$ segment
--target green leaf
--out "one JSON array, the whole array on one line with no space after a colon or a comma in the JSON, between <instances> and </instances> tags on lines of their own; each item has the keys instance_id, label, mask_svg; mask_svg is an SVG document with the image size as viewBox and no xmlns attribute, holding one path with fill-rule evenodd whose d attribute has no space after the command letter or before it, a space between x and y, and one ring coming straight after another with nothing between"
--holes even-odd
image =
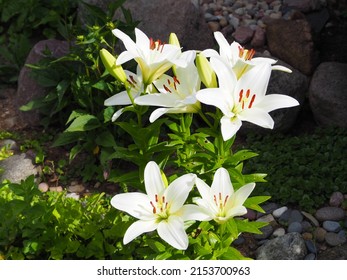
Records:
<instances>
[{"instance_id":1,"label":"green leaf","mask_svg":"<svg viewBox=\"0 0 347 280\"><path fill-rule=\"evenodd\" d=\"M240 233L241 232L247 232L257 234L262 234L261 230L259 229L265 226L269 224L265 222L261 222L251 221L245 220L235 219L235 222Z\"/></svg>"},{"instance_id":2,"label":"green leaf","mask_svg":"<svg viewBox=\"0 0 347 280\"><path fill-rule=\"evenodd\" d=\"M255 197L251 197L247 198L245 202L244 201L244 206L247 208L255 210L262 213L265 213L265 211L258 205L270 199L272 197L270 196L253 196Z\"/></svg>"},{"instance_id":3,"label":"green leaf","mask_svg":"<svg viewBox=\"0 0 347 280\"><path fill-rule=\"evenodd\" d=\"M86 131L92 130L100 126L100 122L99 121L95 116L87 114L88 115L84 115L76 117L70 125L65 131L65 132L69 132Z\"/></svg>"},{"instance_id":4,"label":"green leaf","mask_svg":"<svg viewBox=\"0 0 347 280\"><path fill-rule=\"evenodd\" d=\"M114 137L112 133L108 131L105 131L96 137L96 144L105 147L114 147L118 145L116 143Z\"/></svg>"}]
</instances>

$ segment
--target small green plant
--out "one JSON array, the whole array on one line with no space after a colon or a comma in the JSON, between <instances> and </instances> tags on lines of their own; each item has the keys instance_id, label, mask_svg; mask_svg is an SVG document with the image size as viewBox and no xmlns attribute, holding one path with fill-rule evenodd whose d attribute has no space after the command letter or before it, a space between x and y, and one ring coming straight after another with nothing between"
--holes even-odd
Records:
<instances>
[{"instance_id":1,"label":"small green plant","mask_svg":"<svg viewBox=\"0 0 347 280\"><path fill-rule=\"evenodd\" d=\"M346 173L347 163L344 151L347 149L347 130L339 128L331 128L325 129L321 128L310 134L295 136L279 134L263 136L249 136L247 140L248 146L258 153L259 157L253 158L244 166L249 173L255 170L268 170L267 182L259 184L256 193L271 194L273 200L286 205L291 204L298 206L303 210L311 211L322 205L328 200L333 191L340 191L344 193L347 191L347 178Z\"/></svg>"}]
</instances>

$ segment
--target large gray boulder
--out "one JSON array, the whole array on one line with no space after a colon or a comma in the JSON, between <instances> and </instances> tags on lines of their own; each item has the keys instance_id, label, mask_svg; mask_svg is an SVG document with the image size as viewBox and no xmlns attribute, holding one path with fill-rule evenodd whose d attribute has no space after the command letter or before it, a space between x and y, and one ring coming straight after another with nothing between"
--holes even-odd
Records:
<instances>
[{"instance_id":1,"label":"large gray boulder","mask_svg":"<svg viewBox=\"0 0 347 280\"><path fill-rule=\"evenodd\" d=\"M289 233L279 237L270 240L263 245L257 249L256 256L256 260L300 260L304 259L304 258L307 253L305 242L300 233L292 232L294 233Z\"/></svg>"},{"instance_id":2,"label":"large gray boulder","mask_svg":"<svg viewBox=\"0 0 347 280\"><path fill-rule=\"evenodd\" d=\"M347 110L346 112L347 104L347 64L335 62L324 62L319 65L314 73L310 84L309 93L309 99L312 112L317 123L322 126L330 126L347 127Z\"/></svg>"},{"instance_id":3,"label":"large gray boulder","mask_svg":"<svg viewBox=\"0 0 347 280\"><path fill-rule=\"evenodd\" d=\"M18 110L22 106L35 99L40 98L46 95L47 91L44 87L40 86L36 80L32 76L32 69L26 66L21 69L18 79L18 85L16 95L14 101ZM69 49L68 42L54 39L49 39L40 41L34 45L29 54L24 64L33 64L38 63L41 59L46 58L48 54L55 58L59 58L68 53ZM22 126L38 126L40 123L40 116L37 110L34 110L26 112L19 111L19 118Z\"/></svg>"},{"instance_id":4,"label":"large gray boulder","mask_svg":"<svg viewBox=\"0 0 347 280\"><path fill-rule=\"evenodd\" d=\"M140 21L138 28L140 29L155 40L159 39L167 43L171 32L175 32L184 50L192 49L200 50L213 47L214 43L213 39L213 35L203 17L198 1L194 0L150 0L129 0L125 2L124 7L130 10L133 20ZM117 10L115 17L123 20L123 16L120 10Z\"/></svg>"}]
</instances>

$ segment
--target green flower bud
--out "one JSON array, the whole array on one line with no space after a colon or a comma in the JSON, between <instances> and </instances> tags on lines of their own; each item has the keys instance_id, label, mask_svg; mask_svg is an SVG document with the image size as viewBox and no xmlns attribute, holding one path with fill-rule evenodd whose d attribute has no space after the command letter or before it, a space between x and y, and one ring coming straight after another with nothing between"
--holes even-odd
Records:
<instances>
[{"instance_id":1,"label":"green flower bud","mask_svg":"<svg viewBox=\"0 0 347 280\"><path fill-rule=\"evenodd\" d=\"M207 88L216 88L217 86L217 82L216 75L207 59L204 55L200 53L200 54L197 55L196 59L196 63L199 75L202 82Z\"/></svg>"},{"instance_id":2,"label":"green flower bud","mask_svg":"<svg viewBox=\"0 0 347 280\"><path fill-rule=\"evenodd\" d=\"M109 52L105 49L101 49L100 52L101 59L105 67L109 73L123 83L126 83L127 78L125 73L121 65L116 65L116 58Z\"/></svg>"}]
</instances>

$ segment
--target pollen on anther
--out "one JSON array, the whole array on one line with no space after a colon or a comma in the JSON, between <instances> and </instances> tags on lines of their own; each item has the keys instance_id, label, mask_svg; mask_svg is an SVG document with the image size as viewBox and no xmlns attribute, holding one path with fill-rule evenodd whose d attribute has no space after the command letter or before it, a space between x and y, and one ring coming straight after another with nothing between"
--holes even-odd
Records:
<instances>
[{"instance_id":1,"label":"pollen on anther","mask_svg":"<svg viewBox=\"0 0 347 280\"><path fill-rule=\"evenodd\" d=\"M172 93L172 91L165 85L163 85L164 88L167 92Z\"/></svg>"},{"instance_id":2,"label":"pollen on anther","mask_svg":"<svg viewBox=\"0 0 347 280\"><path fill-rule=\"evenodd\" d=\"M256 96L255 93L252 97L248 107L250 109L252 106L254 102Z\"/></svg>"},{"instance_id":3,"label":"pollen on anther","mask_svg":"<svg viewBox=\"0 0 347 280\"><path fill-rule=\"evenodd\" d=\"M239 101L240 103L243 97L243 89L241 89L239 95Z\"/></svg>"}]
</instances>

